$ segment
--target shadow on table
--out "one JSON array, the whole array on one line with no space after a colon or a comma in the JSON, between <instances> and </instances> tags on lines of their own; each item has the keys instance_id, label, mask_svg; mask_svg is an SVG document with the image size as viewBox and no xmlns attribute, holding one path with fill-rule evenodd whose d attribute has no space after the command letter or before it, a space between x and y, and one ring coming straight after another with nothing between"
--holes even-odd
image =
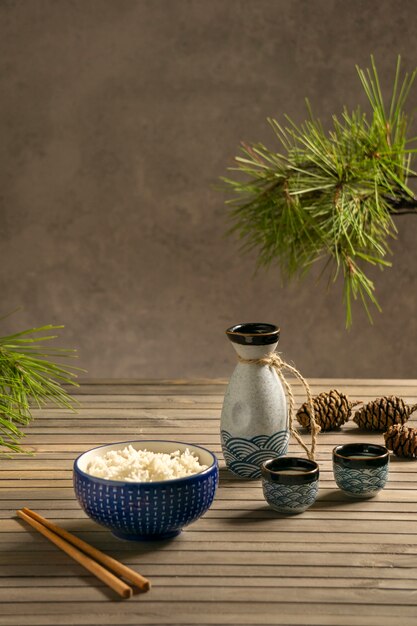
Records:
<instances>
[{"instance_id":1,"label":"shadow on table","mask_svg":"<svg viewBox=\"0 0 417 626\"><path fill-rule=\"evenodd\" d=\"M292 518L296 519L302 517L304 513L292 514L287 514L276 511L265 503L260 503L258 508L248 511L232 511L230 517L224 519L225 524L230 525L238 525L244 523L252 523L255 525L260 522L264 522L269 519ZM352 498L344 494L339 489L335 489L323 494L319 494L315 502L307 511L321 510L330 508L334 509L338 507L346 507L347 504L354 504L359 502L363 502L363 499L357 498Z\"/></svg>"},{"instance_id":2,"label":"shadow on table","mask_svg":"<svg viewBox=\"0 0 417 626\"><path fill-rule=\"evenodd\" d=\"M229 482L233 484L240 483L244 484L249 483L249 484L259 482L259 478L255 479L246 479L235 475L229 470L225 467L219 467L219 484L223 486Z\"/></svg>"},{"instance_id":3,"label":"shadow on table","mask_svg":"<svg viewBox=\"0 0 417 626\"><path fill-rule=\"evenodd\" d=\"M348 503L354 503L360 501L364 502L364 498L358 498L350 497L345 494L339 489L334 489L322 494L319 494L315 502L310 509L321 509L329 507L335 508L339 506L344 506Z\"/></svg>"},{"instance_id":4,"label":"shadow on table","mask_svg":"<svg viewBox=\"0 0 417 626\"><path fill-rule=\"evenodd\" d=\"M230 517L224 519L224 523L227 525L240 525L243 523L252 523L255 525L258 523L279 518L294 517L294 515L288 515L282 514L274 510L266 504L264 505L260 504L260 506L254 510L248 511L232 511Z\"/></svg>"},{"instance_id":5,"label":"shadow on table","mask_svg":"<svg viewBox=\"0 0 417 626\"><path fill-rule=\"evenodd\" d=\"M399 457L391 453L390 458L390 464L401 464L403 463L408 464L406 463L414 464L417 462L417 458L403 457ZM414 470L415 468L415 464L413 468Z\"/></svg>"}]
</instances>

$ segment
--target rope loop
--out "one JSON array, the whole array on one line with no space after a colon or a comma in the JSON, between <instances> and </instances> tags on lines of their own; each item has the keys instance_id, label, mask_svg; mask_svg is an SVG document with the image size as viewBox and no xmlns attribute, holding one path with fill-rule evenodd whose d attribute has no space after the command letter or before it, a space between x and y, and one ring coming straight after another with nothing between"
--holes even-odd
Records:
<instances>
[{"instance_id":1,"label":"rope loop","mask_svg":"<svg viewBox=\"0 0 417 626\"><path fill-rule=\"evenodd\" d=\"M298 370L284 361L278 353L274 352L259 359L246 359L238 355L239 362L246 364L265 365L274 368L287 393L289 406L289 429L291 434L305 451L309 460L315 460L317 436L321 429L315 419L315 415L313 397L308 383ZM294 423L294 415L295 399L290 385L283 374L283 370L288 370L301 382L305 389L310 411L311 445L310 450L306 445L296 429Z\"/></svg>"}]
</instances>

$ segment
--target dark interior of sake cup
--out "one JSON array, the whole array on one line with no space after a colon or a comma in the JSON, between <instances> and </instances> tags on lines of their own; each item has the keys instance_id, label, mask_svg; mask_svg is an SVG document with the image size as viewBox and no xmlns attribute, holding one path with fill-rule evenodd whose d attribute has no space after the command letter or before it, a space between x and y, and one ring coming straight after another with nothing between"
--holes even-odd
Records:
<instances>
[{"instance_id":1,"label":"dark interior of sake cup","mask_svg":"<svg viewBox=\"0 0 417 626\"><path fill-rule=\"evenodd\" d=\"M352 443L336 446L333 450L333 459L334 463L347 467L363 468L378 467L387 463L389 459L389 452L387 448L380 445L368 443Z\"/></svg>"},{"instance_id":2,"label":"dark interior of sake cup","mask_svg":"<svg viewBox=\"0 0 417 626\"><path fill-rule=\"evenodd\" d=\"M269 481L290 485L303 484L315 481L319 475L319 468L316 462L301 458L291 457L278 457L264 462L261 469L262 476ZM282 472L290 471L294 473L288 474Z\"/></svg>"}]
</instances>

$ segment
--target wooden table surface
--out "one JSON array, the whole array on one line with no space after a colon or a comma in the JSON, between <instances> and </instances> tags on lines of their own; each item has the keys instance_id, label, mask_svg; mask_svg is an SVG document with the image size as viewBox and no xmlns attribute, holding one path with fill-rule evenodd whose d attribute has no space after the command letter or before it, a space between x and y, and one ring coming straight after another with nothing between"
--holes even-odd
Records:
<instances>
[{"instance_id":1,"label":"wooden table surface","mask_svg":"<svg viewBox=\"0 0 417 626\"><path fill-rule=\"evenodd\" d=\"M360 433L352 422L338 432L320 434L318 452L321 475L318 501L307 511L295 517L283 517L268 508L263 499L260 482L234 480L224 468L219 439L219 419L226 381L86 381L76 393L82 405L78 415L51 408L38 411L25 439L25 446L37 454L0 460L0 625L74 624L78 626L113 624L268 624L348 626L417 625L417 462L392 459L388 486L376 498L367 501L349 500L335 487L331 467L331 449L338 443L365 440L382 443L382 434ZM220 456L221 478L215 501L208 513L172 541L133 544L115 539L110 532L90 521L79 507L72 488L72 462L79 453L100 444L149 437L169 438L205 445ZM152 591L123 601L37 533L15 517L16 509L27 505L152 579ZM396 394L411 402L417 402L417 381L396 381L311 380L313 393L336 387L346 392L352 399L369 400L382 395ZM301 386L293 384L298 405L303 401ZM290 453L301 455L296 443L290 444Z\"/></svg>"}]
</instances>

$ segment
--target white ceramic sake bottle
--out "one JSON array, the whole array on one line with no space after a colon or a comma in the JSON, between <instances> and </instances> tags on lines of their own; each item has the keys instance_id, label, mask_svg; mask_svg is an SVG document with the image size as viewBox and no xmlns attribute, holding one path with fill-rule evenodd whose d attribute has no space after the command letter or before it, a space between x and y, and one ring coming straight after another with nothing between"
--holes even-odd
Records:
<instances>
[{"instance_id":1,"label":"white ceramic sake bottle","mask_svg":"<svg viewBox=\"0 0 417 626\"><path fill-rule=\"evenodd\" d=\"M221 432L222 448L227 467L237 476L248 479L261 477L260 466L265 460L287 454L289 435L287 405L284 389L274 368L260 364L250 364L239 362L234 370L225 394L221 417ZM260 359L275 351L279 339L280 329L275 325L263 323L245 323L229 328L226 333L239 356L244 359Z\"/></svg>"}]
</instances>

